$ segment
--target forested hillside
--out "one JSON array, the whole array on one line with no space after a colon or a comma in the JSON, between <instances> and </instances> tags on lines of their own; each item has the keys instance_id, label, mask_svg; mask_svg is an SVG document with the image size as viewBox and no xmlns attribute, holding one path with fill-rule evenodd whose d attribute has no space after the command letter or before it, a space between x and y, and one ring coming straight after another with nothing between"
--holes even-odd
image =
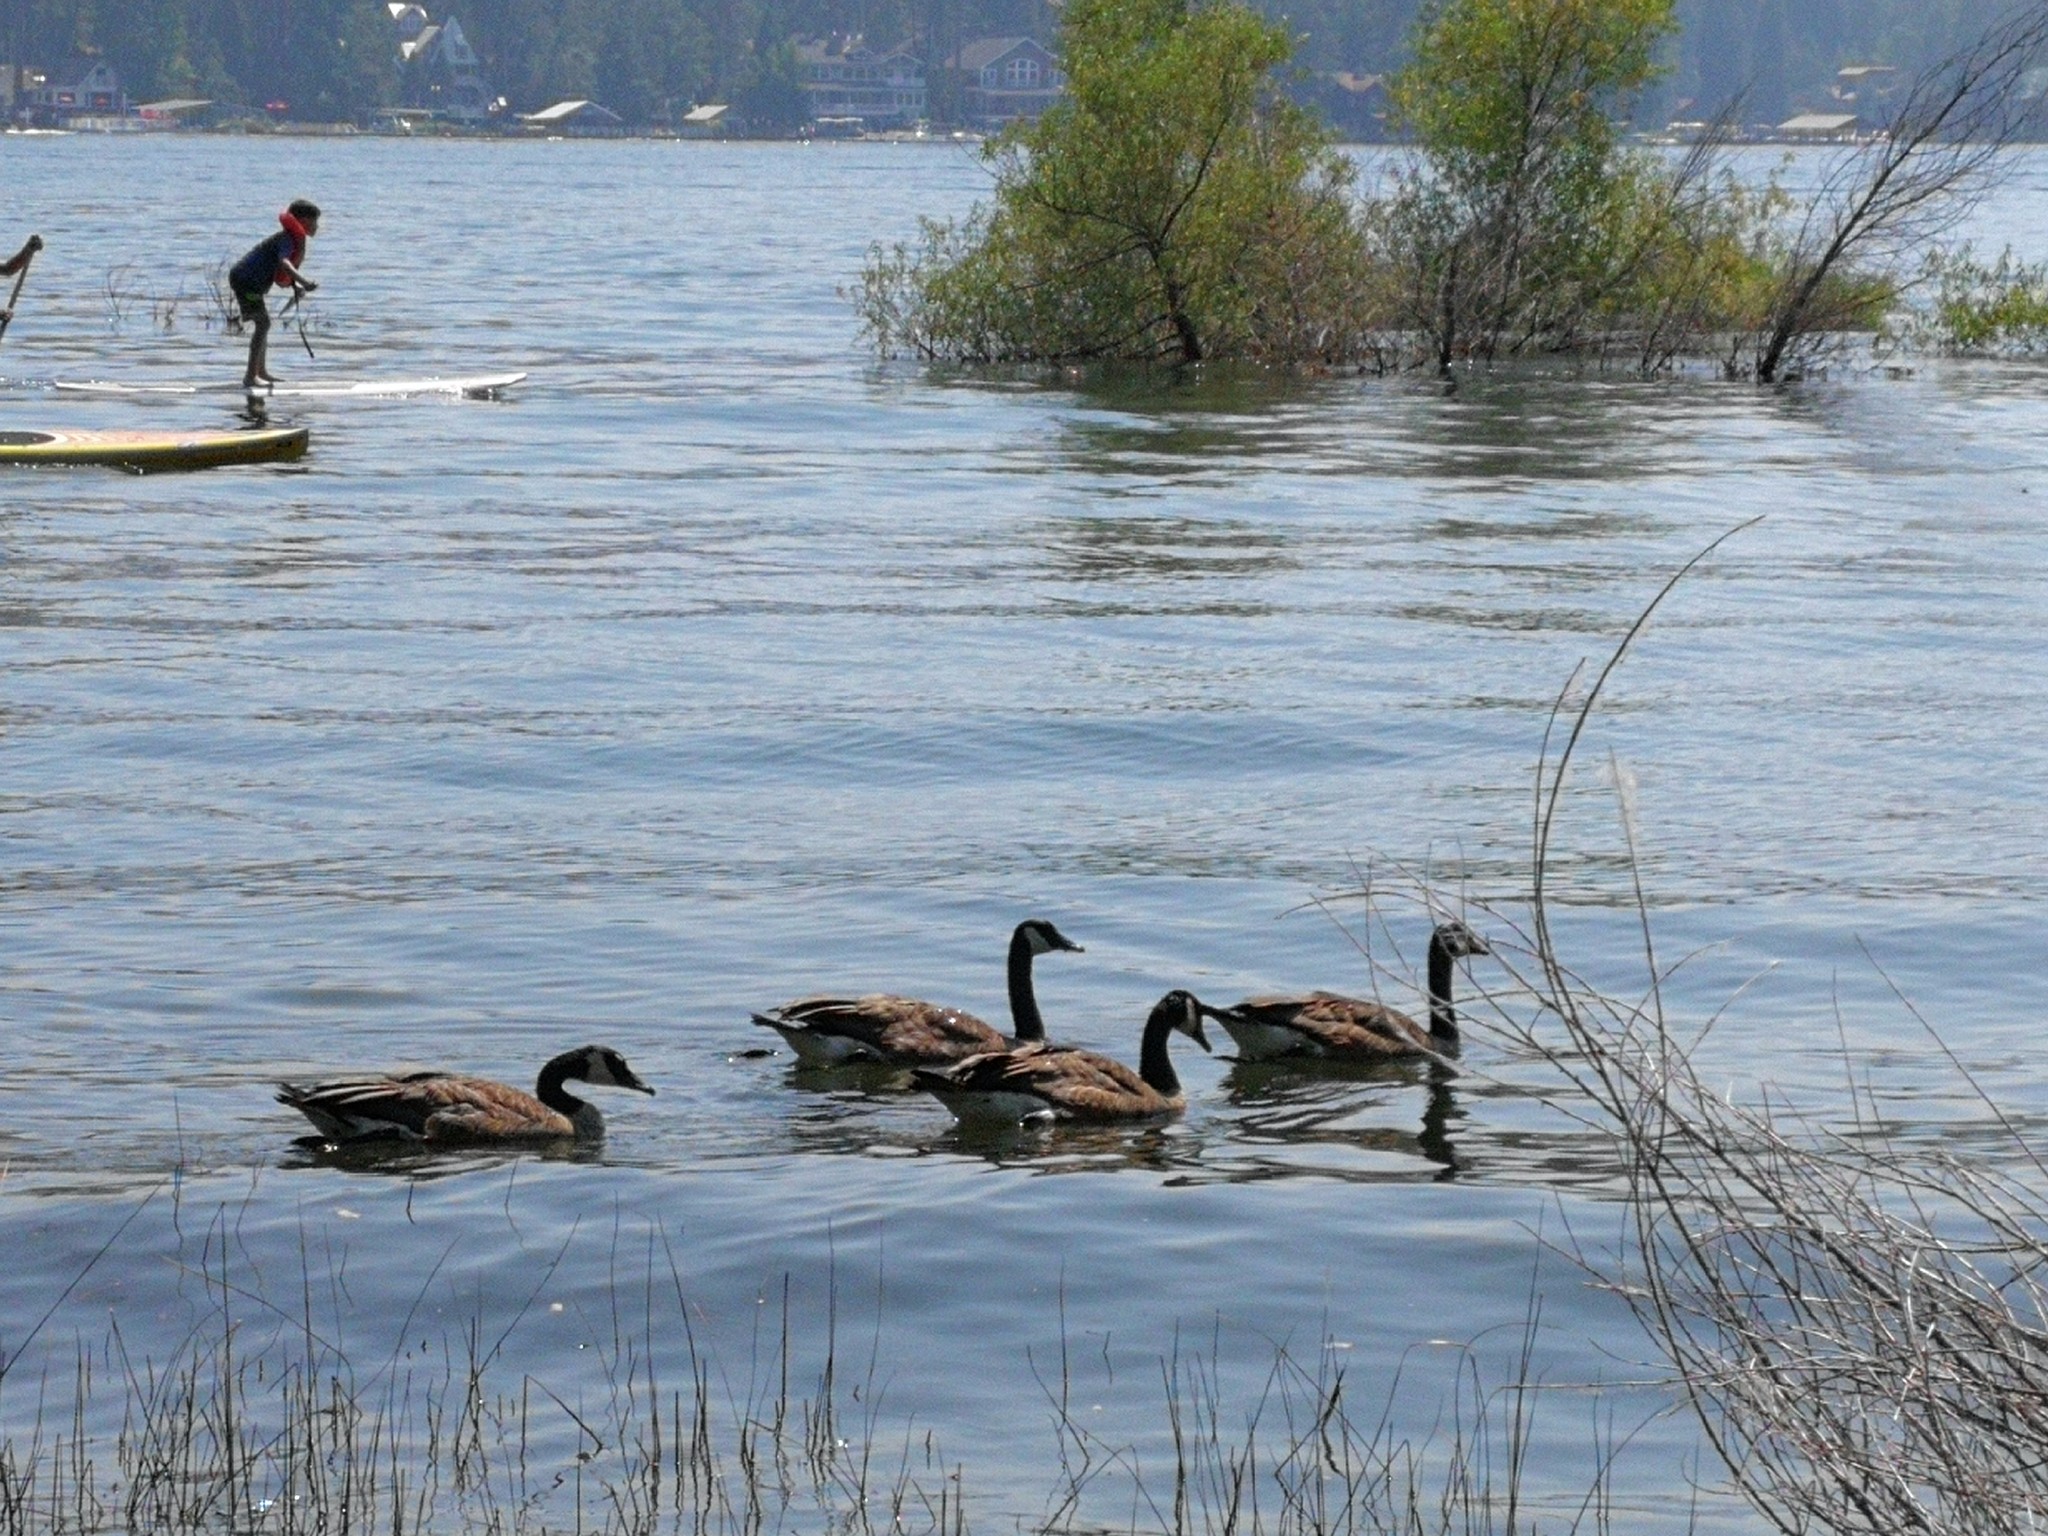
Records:
<instances>
[{"instance_id":1,"label":"forested hillside","mask_svg":"<svg viewBox=\"0 0 2048 1536\"><path fill-rule=\"evenodd\" d=\"M858 31L877 45L908 41L928 58L945 56L963 38L1023 32L1049 37L1058 12L1049 0L424 0L435 20L456 14L495 88L521 110L573 95L593 97L639 123L699 100L736 100L775 87L790 61L775 45L791 37ZM132 100L193 95L249 104L283 101L301 119L355 119L397 98L396 36L382 0L9 0L0 49L34 68L57 67L81 48L101 51L121 70ZM1666 81L1644 104L1649 117L1708 111L1736 92L1746 92L1747 120L1771 121L1801 107L1821 107L1834 70L1850 63L1920 65L1980 30L2002 8L1991 0L1680 0L1681 31ZM1300 62L1313 69L1379 72L1398 62L1418 0L1270 0L1268 6L1302 36Z\"/></svg>"}]
</instances>

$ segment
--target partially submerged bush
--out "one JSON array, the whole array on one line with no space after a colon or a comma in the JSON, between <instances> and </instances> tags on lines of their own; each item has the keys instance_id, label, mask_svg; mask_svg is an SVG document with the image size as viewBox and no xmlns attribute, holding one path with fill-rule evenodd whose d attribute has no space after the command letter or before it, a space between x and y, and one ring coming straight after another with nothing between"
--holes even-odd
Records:
<instances>
[{"instance_id":1,"label":"partially submerged bush","mask_svg":"<svg viewBox=\"0 0 2048 1536\"><path fill-rule=\"evenodd\" d=\"M961 223L926 223L917 242L871 252L855 301L879 352L966 363L1200 362L1438 368L1536 354L1628 363L1653 372L1682 357L1713 358L1729 376L1779 380L1816 364L1846 333L1878 333L1895 307L1917 254L1986 185L2020 121L2030 71L2048 43L2048 0L2033 0L1975 44L1911 82L1883 133L1823 167L1816 192L1798 205L1775 182L1749 189L1717 162L1718 130L1679 160L1623 143L1621 128L1674 25L1674 0L1438 0L1423 13L1391 96L1417 152L1383 197L1358 202L1351 167L1320 128L1275 89L1289 39L1238 0L1074 0L1061 25L1068 98L989 144L996 196ZM1941 313L1959 348L2005 345L2038 331L2048 278L2012 268L1951 276Z\"/></svg>"},{"instance_id":2,"label":"partially submerged bush","mask_svg":"<svg viewBox=\"0 0 2048 1536\"><path fill-rule=\"evenodd\" d=\"M1956 251L1933 253L1923 272L1935 291L1921 338L1939 349L1964 354L2026 354L2048 347L2048 263L2028 265L2019 261L2008 247L1994 263L1985 264L1966 246Z\"/></svg>"},{"instance_id":3,"label":"partially submerged bush","mask_svg":"<svg viewBox=\"0 0 2048 1536\"><path fill-rule=\"evenodd\" d=\"M1646 155L1623 152L1616 122L1654 72L1654 46L1673 28L1672 0L1443 0L1424 14L1415 31L1413 61L1394 78L1391 95L1401 121L1413 132L1423 164L1402 181L1389 207L1368 211L1368 219L1410 232L1407 259L1423 280L1416 295L1427 303L1406 319L1429 336L1440 367L1456 358L1571 345L1633 275L1647 274L1632 258L1645 235L1675 230L1660 170Z\"/></svg>"},{"instance_id":4,"label":"partially submerged bush","mask_svg":"<svg viewBox=\"0 0 2048 1536\"><path fill-rule=\"evenodd\" d=\"M959 225L926 223L919 245L872 252L856 303L880 351L967 362L1300 360L1341 357L1353 347L1361 249L1349 194L1352 170L1315 122L1275 90L1272 72L1291 52L1285 32L1235 0L1195 8L1180 0L1076 0L1063 16L1061 45L1069 95L1035 123L1020 124L987 146L997 177L994 201Z\"/></svg>"}]
</instances>

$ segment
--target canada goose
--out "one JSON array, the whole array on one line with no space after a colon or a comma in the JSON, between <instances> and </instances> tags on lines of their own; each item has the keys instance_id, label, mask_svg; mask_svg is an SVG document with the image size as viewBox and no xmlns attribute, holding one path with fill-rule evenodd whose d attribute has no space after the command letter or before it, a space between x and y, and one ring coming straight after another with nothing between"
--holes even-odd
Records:
<instances>
[{"instance_id":1,"label":"canada goose","mask_svg":"<svg viewBox=\"0 0 2048 1536\"><path fill-rule=\"evenodd\" d=\"M801 1062L811 1065L835 1065L864 1061L906 1065L926 1065L957 1061L979 1053L1007 1050L1012 1044L1045 1040L1045 1033L1032 982L1033 957L1052 951L1083 952L1049 921L1028 918L1014 929L1008 952L1008 989L1015 1037L1007 1039L977 1016L917 999L885 994L850 997L810 996L752 1016L754 1023L775 1029L793 1048Z\"/></svg>"},{"instance_id":2,"label":"canada goose","mask_svg":"<svg viewBox=\"0 0 2048 1536\"><path fill-rule=\"evenodd\" d=\"M1427 972L1429 1026L1425 1029L1410 1017L1380 1003L1319 991L1302 995L1253 997L1213 1015L1231 1035L1241 1060L1254 1061L1293 1055L1365 1060L1442 1054L1456 1048L1459 1038L1451 992L1454 960L1491 951L1488 944L1462 922L1446 921L1434 929L1428 951Z\"/></svg>"},{"instance_id":3,"label":"canada goose","mask_svg":"<svg viewBox=\"0 0 2048 1536\"><path fill-rule=\"evenodd\" d=\"M486 1079L438 1071L332 1081L306 1086L281 1083L277 1100L301 1111L324 1136L340 1141L394 1136L436 1142L511 1141L569 1138L587 1141L602 1138L605 1124L596 1106L570 1095L563 1086L569 1079L654 1094L614 1049L592 1043L558 1055L541 1069L534 1094Z\"/></svg>"},{"instance_id":4,"label":"canada goose","mask_svg":"<svg viewBox=\"0 0 2048 1536\"><path fill-rule=\"evenodd\" d=\"M1140 1067L1137 1073L1112 1058L1077 1048L1026 1044L1014 1051L980 1054L946 1067L916 1069L915 1083L935 1095L962 1121L1015 1123L1053 1120L1118 1121L1176 1113L1185 1107L1180 1084L1169 1057L1168 1039L1176 1029L1191 1036L1205 1051L1211 1049L1201 1026L1202 1015L1222 1016L1183 989L1167 993L1151 1011L1142 1036Z\"/></svg>"}]
</instances>

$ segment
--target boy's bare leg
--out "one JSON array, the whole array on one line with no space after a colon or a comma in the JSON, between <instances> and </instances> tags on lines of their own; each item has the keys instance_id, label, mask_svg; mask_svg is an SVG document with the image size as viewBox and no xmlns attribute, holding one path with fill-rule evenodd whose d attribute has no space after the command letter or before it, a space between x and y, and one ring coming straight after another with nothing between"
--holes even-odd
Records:
<instances>
[{"instance_id":1,"label":"boy's bare leg","mask_svg":"<svg viewBox=\"0 0 2048 1536\"><path fill-rule=\"evenodd\" d=\"M270 316L265 312L251 319L252 330L248 362L243 383L246 389L254 389L265 383L272 382L267 370L267 337L270 324Z\"/></svg>"}]
</instances>

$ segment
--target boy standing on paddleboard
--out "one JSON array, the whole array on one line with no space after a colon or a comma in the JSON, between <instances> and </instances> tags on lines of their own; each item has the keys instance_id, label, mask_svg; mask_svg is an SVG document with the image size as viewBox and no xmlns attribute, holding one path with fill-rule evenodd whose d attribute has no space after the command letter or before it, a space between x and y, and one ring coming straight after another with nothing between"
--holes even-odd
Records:
<instances>
[{"instance_id":1,"label":"boy standing on paddleboard","mask_svg":"<svg viewBox=\"0 0 2048 1536\"><path fill-rule=\"evenodd\" d=\"M299 270L305 259L307 241L317 233L321 210L308 200L294 200L280 217L281 229L254 247L229 270L229 284L237 301L242 319L253 328L243 387L252 390L276 380L267 372L267 342L271 318L264 297L272 286L292 288L295 298L318 287Z\"/></svg>"}]
</instances>

